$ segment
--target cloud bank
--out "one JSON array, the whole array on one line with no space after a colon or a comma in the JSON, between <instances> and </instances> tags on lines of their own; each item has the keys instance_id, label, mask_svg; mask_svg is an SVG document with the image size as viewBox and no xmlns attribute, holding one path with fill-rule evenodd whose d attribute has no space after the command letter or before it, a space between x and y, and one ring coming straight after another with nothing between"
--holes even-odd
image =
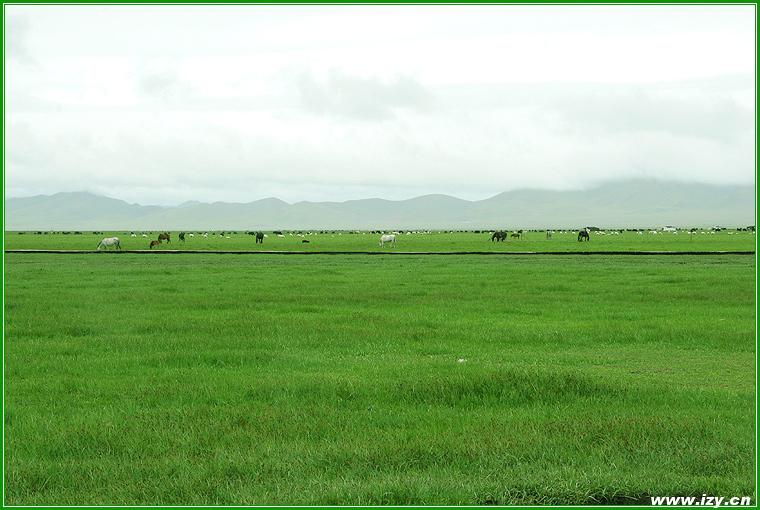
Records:
<instances>
[{"instance_id":1,"label":"cloud bank","mask_svg":"<svg viewBox=\"0 0 760 510\"><path fill-rule=\"evenodd\" d=\"M250 201L272 195L288 200L341 200L374 196L398 199L429 193L445 193L475 200L515 188L578 189L604 182L639 177L717 184L754 183L754 15L753 6L183 6L7 6L6 37L6 196L86 190L144 203L175 204L190 200Z\"/></svg>"}]
</instances>

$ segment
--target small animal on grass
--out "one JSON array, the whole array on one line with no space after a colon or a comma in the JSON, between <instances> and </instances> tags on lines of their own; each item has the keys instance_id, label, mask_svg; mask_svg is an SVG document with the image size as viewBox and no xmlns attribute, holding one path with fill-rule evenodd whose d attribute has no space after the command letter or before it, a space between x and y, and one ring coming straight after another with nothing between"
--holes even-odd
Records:
<instances>
[{"instance_id":1,"label":"small animal on grass","mask_svg":"<svg viewBox=\"0 0 760 510\"><path fill-rule=\"evenodd\" d=\"M306 239L304 239L300 242L305 243L310 243L310 241Z\"/></svg>"},{"instance_id":2,"label":"small animal on grass","mask_svg":"<svg viewBox=\"0 0 760 510\"><path fill-rule=\"evenodd\" d=\"M170 243L170 234L166 232L165 232L158 235L158 241L161 242L165 240L168 242L166 243Z\"/></svg>"},{"instance_id":3,"label":"small animal on grass","mask_svg":"<svg viewBox=\"0 0 760 510\"><path fill-rule=\"evenodd\" d=\"M496 241L498 242L506 240L507 235L506 232L502 231L495 231L491 237L491 242Z\"/></svg>"},{"instance_id":4,"label":"small animal on grass","mask_svg":"<svg viewBox=\"0 0 760 510\"><path fill-rule=\"evenodd\" d=\"M395 246L396 240L396 236L394 235L382 235L380 239L379 246L382 247L386 244L384 243L389 243L393 246Z\"/></svg>"},{"instance_id":5,"label":"small animal on grass","mask_svg":"<svg viewBox=\"0 0 760 510\"><path fill-rule=\"evenodd\" d=\"M584 229L579 231L577 240L580 242L584 241L584 240L588 242L591 239L587 230Z\"/></svg>"},{"instance_id":6,"label":"small animal on grass","mask_svg":"<svg viewBox=\"0 0 760 510\"><path fill-rule=\"evenodd\" d=\"M161 241L157 240L154 240L150 242L149 249L153 249L154 246L161 246Z\"/></svg>"},{"instance_id":7,"label":"small animal on grass","mask_svg":"<svg viewBox=\"0 0 760 510\"><path fill-rule=\"evenodd\" d=\"M258 245L259 243L263 244L264 235L263 232L259 232L256 232L255 237L256 235L256 241L255 241Z\"/></svg>"},{"instance_id":8,"label":"small animal on grass","mask_svg":"<svg viewBox=\"0 0 760 510\"><path fill-rule=\"evenodd\" d=\"M546 230L546 239L548 240L552 239L552 232L550 230Z\"/></svg>"},{"instance_id":9,"label":"small animal on grass","mask_svg":"<svg viewBox=\"0 0 760 510\"><path fill-rule=\"evenodd\" d=\"M180 232L178 236L179 240L182 242L186 241L185 240L185 232Z\"/></svg>"},{"instance_id":10,"label":"small animal on grass","mask_svg":"<svg viewBox=\"0 0 760 510\"><path fill-rule=\"evenodd\" d=\"M515 231L517 232L512 232L510 235L511 238L515 238L520 239L522 234L522 231Z\"/></svg>"},{"instance_id":11,"label":"small animal on grass","mask_svg":"<svg viewBox=\"0 0 760 510\"><path fill-rule=\"evenodd\" d=\"M101 250L101 248L106 249L111 246L118 250L121 249L120 245L120 241L118 237L109 237L107 238L103 238L98 245L97 250Z\"/></svg>"}]
</instances>

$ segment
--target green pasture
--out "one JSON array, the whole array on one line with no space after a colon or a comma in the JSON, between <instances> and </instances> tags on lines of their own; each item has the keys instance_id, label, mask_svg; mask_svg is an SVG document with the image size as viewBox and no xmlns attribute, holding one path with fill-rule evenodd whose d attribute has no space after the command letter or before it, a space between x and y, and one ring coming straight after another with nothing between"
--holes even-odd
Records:
<instances>
[{"instance_id":1,"label":"green pasture","mask_svg":"<svg viewBox=\"0 0 760 510\"><path fill-rule=\"evenodd\" d=\"M176 255L171 257L21 254L5 255L5 504L445 504L648 503L648 495L751 495L755 501L755 262L751 256L615 257L429 257ZM687 243L717 249L753 248L754 236L633 236L593 238L587 247L683 248ZM484 234L437 234L403 237L397 249L492 249ZM9 247L93 247L93 238L8 236ZM373 246L376 235L316 236L312 248ZM571 237L546 240L537 234L498 248L550 246L578 249ZM203 241L209 247L229 241L234 247L255 247L252 240L239 234L234 240ZM296 240L276 240L269 237L263 248L284 248Z\"/></svg>"},{"instance_id":2,"label":"green pasture","mask_svg":"<svg viewBox=\"0 0 760 510\"><path fill-rule=\"evenodd\" d=\"M263 244L256 244L254 237L241 232L233 233L209 232L207 238L195 232L192 238L188 234L184 243L178 240L177 232L171 232L171 243L164 243L160 249L215 250L341 251L410 251L414 252L437 251L542 251L561 252L584 251L728 251L755 250L755 236L753 232L730 230L715 232L703 229L692 235L683 230L673 233L659 231L656 235L645 229L641 235L627 231L615 233L606 230L604 234L591 233L590 242L578 242L576 231L555 231L549 240L544 232L524 232L521 239L509 237L505 242L491 242L491 233L451 232L411 233L398 235L396 247L379 247L380 235L366 232L303 233L285 232L283 238L267 231ZM50 249L95 250L102 237L118 236L124 250L148 249L150 241L157 239L158 232L131 235L129 231L106 232L102 235L95 235L88 231L79 235L20 233L5 233L6 249Z\"/></svg>"}]
</instances>

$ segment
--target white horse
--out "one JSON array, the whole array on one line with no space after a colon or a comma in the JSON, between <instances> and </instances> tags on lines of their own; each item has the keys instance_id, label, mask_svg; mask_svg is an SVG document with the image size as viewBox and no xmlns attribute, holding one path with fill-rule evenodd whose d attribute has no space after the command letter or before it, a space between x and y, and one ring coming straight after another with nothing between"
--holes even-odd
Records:
<instances>
[{"instance_id":1,"label":"white horse","mask_svg":"<svg viewBox=\"0 0 760 510\"><path fill-rule=\"evenodd\" d=\"M118 237L110 237L106 238L103 238L98 245L97 250L101 250L101 248L107 249L109 246L113 246L119 250L121 249L120 245L120 241Z\"/></svg>"},{"instance_id":2,"label":"white horse","mask_svg":"<svg viewBox=\"0 0 760 510\"><path fill-rule=\"evenodd\" d=\"M382 235L379 243L380 247L383 247L385 243L391 243L391 245L395 247L396 239L396 235Z\"/></svg>"}]
</instances>

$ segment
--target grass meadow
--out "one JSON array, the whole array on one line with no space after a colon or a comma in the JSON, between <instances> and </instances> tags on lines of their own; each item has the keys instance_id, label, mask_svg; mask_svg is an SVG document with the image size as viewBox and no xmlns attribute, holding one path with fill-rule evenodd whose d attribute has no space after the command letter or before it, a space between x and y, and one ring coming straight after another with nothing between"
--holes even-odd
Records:
<instances>
[{"instance_id":1,"label":"grass meadow","mask_svg":"<svg viewBox=\"0 0 760 510\"><path fill-rule=\"evenodd\" d=\"M176 255L171 257L20 254L5 255L5 504L451 504L648 503L649 495L755 495L755 260L748 256L540 257L429 257ZM340 242L357 243L368 236L344 235ZM27 241L11 236L10 249ZM708 240L739 241L716 234ZM593 237L589 248L605 242Z\"/></svg>"},{"instance_id":2,"label":"grass meadow","mask_svg":"<svg viewBox=\"0 0 760 510\"><path fill-rule=\"evenodd\" d=\"M161 249L186 250L359 251L447 251L537 251L560 252L585 251L753 251L755 247L755 233L746 231L724 230L715 233L704 229L690 235L687 231L650 233L647 229L640 235L635 232L592 234L590 242L578 242L576 231L555 231L551 239L547 239L545 232L525 232L520 240L509 237L505 242L490 242L490 232L434 232L397 235L397 247L379 247L379 234L339 232L331 233L285 233L283 238L268 232L263 244L256 244L254 238L241 232L233 233L209 232L205 238L196 233L192 238L187 235L185 243L179 242L176 231L171 233L172 242L163 244ZM130 231L117 231L96 235L86 231L79 235L19 233L5 233L6 249L48 249L95 250L100 240L106 236L118 236L124 250L147 250L151 241L157 238L158 232L147 233L145 238L136 233L137 237L131 237Z\"/></svg>"}]
</instances>

